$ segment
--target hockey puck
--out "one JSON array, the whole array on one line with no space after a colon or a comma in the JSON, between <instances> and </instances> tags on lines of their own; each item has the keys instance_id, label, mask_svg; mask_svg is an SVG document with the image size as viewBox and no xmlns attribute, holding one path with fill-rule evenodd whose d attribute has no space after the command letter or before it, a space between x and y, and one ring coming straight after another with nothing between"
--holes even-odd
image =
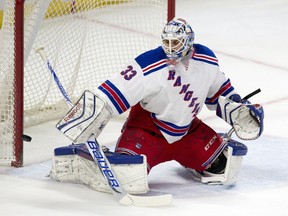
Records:
<instances>
[{"instance_id":1,"label":"hockey puck","mask_svg":"<svg viewBox=\"0 0 288 216\"><path fill-rule=\"evenodd\" d=\"M23 134L22 136L22 140L27 142L31 142L32 138L28 135Z\"/></svg>"}]
</instances>

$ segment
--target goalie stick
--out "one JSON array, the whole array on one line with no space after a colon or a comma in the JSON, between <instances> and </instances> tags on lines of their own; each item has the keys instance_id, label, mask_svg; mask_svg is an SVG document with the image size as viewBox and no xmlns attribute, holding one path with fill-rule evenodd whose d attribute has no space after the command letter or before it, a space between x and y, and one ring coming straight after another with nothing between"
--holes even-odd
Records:
<instances>
[{"instance_id":1,"label":"goalie stick","mask_svg":"<svg viewBox=\"0 0 288 216\"><path fill-rule=\"evenodd\" d=\"M94 135L91 135L89 139L85 143L86 146L93 159L99 168L103 176L107 182L111 189L113 195L120 204L128 206L128 205L141 206L160 206L167 205L171 204L172 200L172 194L155 195L151 196L143 195L132 195L126 192L125 191L111 168L110 162L108 160L99 144L96 139ZM60 81L58 77L50 63L44 50L44 47L40 47L35 50L40 56L47 65L47 67L51 74L61 93L65 99L70 108L73 105L68 95Z\"/></svg>"},{"instance_id":2,"label":"goalie stick","mask_svg":"<svg viewBox=\"0 0 288 216\"><path fill-rule=\"evenodd\" d=\"M259 88L255 90L244 97L242 98L240 102L242 102L249 99L250 98L255 95L261 92L261 89Z\"/></svg>"}]
</instances>

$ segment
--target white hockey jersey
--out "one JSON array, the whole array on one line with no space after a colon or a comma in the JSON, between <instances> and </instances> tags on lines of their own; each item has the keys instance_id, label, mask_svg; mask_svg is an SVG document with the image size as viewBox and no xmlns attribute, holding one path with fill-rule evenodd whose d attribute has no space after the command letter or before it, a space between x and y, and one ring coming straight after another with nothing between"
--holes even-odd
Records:
<instances>
[{"instance_id":1,"label":"white hockey jersey","mask_svg":"<svg viewBox=\"0 0 288 216\"><path fill-rule=\"evenodd\" d=\"M199 44L195 44L191 58L179 62L176 66L172 67L168 65L166 56L161 47L146 52L140 55L128 64L126 68L107 80L99 86L96 93L106 100L116 116L124 112L132 106L140 102L143 108L151 113L151 118L168 142L172 143L182 138L187 132L194 118L200 111L205 103L210 110L215 110L219 95L228 96L236 93L228 78L219 70L218 61L213 52L205 46Z\"/></svg>"}]
</instances>

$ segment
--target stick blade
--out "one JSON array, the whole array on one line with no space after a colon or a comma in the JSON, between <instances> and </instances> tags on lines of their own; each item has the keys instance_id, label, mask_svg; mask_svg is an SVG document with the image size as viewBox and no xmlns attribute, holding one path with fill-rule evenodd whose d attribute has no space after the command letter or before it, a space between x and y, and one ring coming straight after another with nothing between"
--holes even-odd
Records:
<instances>
[{"instance_id":1,"label":"stick blade","mask_svg":"<svg viewBox=\"0 0 288 216\"><path fill-rule=\"evenodd\" d=\"M122 197L119 201L120 204L122 205L129 206L131 205L139 207L149 207L164 206L169 205L172 203L172 199L173 199L171 194L158 195L152 196L148 196L136 195L126 194L126 195Z\"/></svg>"}]
</instances>

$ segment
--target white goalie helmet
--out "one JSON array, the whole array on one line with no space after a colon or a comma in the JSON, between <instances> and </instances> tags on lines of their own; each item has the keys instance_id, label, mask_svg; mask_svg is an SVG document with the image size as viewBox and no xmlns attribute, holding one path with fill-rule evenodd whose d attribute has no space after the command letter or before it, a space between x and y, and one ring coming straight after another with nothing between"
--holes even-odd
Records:
<instances>
[{"instance_id":1,"label":"white goalie helmet","mask_svg":"<svg viewBox=\"0 0 288 216\"><path fill-rule=\"evenodd\" d=\"M174 19L166 24L161 35L162 39L162 47L168 58L172 58L173 59L178 60L185 56L192 48L194 40L194 33L191 27L184 19L178 18L174 18Z\"/></svg>"}]
</instances>

